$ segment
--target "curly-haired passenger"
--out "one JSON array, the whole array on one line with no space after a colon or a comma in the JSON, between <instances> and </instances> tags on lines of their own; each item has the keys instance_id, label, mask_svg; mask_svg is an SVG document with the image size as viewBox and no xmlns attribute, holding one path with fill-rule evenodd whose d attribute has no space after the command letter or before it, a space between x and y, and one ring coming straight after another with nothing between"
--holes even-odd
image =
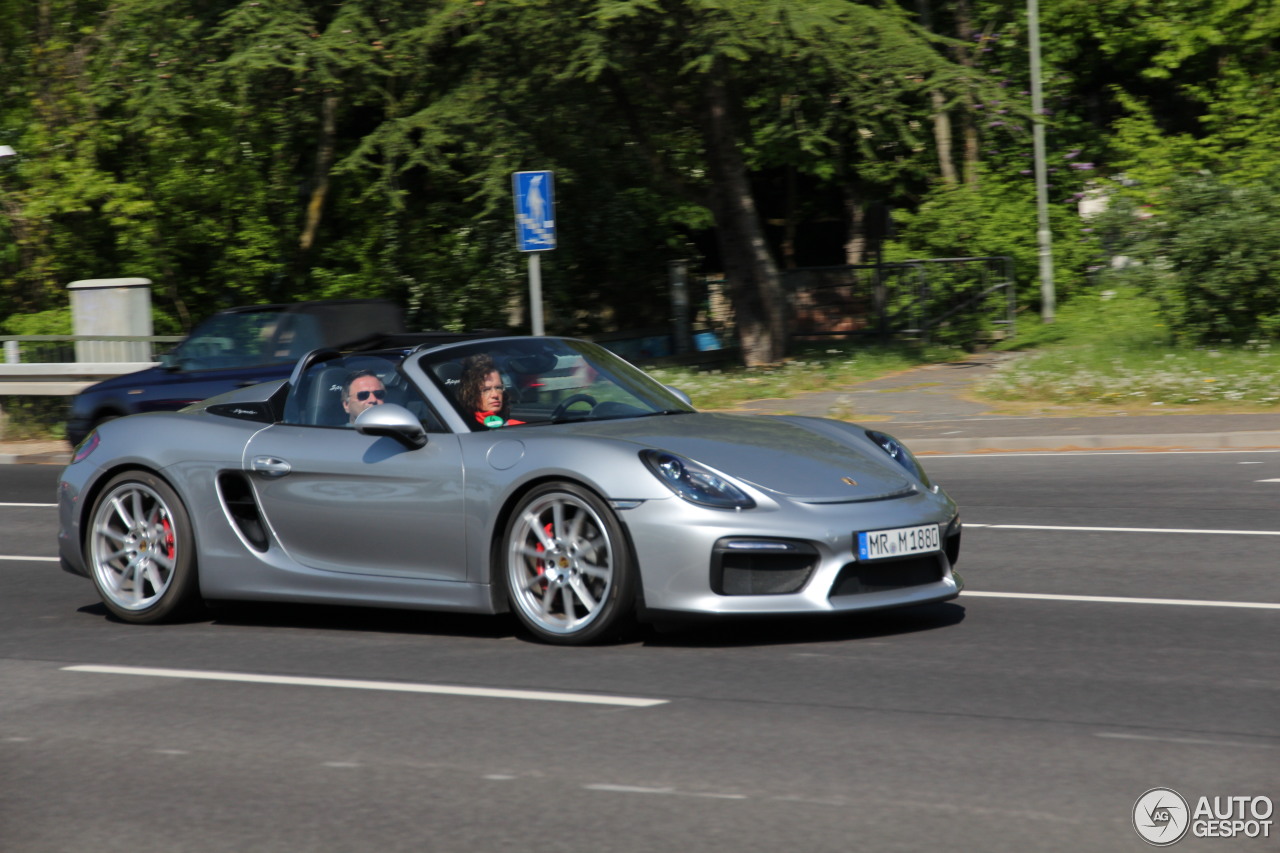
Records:
<instances>
[{"instance_id":1,"label":"curly-haired passenger","mask_svg":"<svg viewBox=\"0 0 1280 853\"><path fill-rule=\"evenodd\" d=\"M459 393L459 400L465 410L473 413L477 422L491 428L525 423L509 418L510 402L498 366L489 354L478 354L469 357L464 361Z\"/></svg>"}]
</instances>

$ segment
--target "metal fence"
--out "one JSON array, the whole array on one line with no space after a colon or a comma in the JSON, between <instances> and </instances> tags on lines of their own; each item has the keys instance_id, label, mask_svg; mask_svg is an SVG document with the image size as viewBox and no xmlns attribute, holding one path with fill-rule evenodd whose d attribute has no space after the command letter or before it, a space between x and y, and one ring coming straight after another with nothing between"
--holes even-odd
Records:
<instances>
[{"instance_id":1,"label":"metal fence","mask_svg":"<svg viewBox=\"0 0 1280 853\"><path fill-rule=\"evenodd\" d=\"M0 396L69 396L100 380L144 369L153 364L155 355L166 351L184 338L180 336L108 336L35 335L31 336L0 336L3 354L0 364Z\"/></svg>"},{"instance_id":2,"label":"metal fence","mask_svg":"<svg viewBox=\"0 0 1280 853\"><path fill-rule=\"evenodd\" d=\"M117 362L148 362L154 360L154 355L166 351L174 344L182 340L183 336L113 336L91 335L11 335L0 337L3 347L3 361L7 364L66 364L78 362L106 363Z\"/></svg>"},{"instance_id":3,"label":"metal fence","mask_svg":"<svg viewBox=\"0 0 1280 853\"><path fill-rule=\"evenodd\" d=\"M893 337L962 344L1013 336L1015 329L1017 300L1011 257L980 257L915 260L900 262L796 269L784 272L784 282L792 300L792 339L815 340L869 335L887 339Z\"/></svg>"}]
</instances>

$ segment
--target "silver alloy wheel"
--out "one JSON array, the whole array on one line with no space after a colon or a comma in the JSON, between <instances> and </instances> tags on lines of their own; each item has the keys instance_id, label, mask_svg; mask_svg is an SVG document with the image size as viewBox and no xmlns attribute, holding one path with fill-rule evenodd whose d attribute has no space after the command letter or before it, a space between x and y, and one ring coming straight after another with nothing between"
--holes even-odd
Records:
<instances>
[{"instance_id":1,"label":"silver alloy wheel","mask_svg":"<svg viewBox=\"0 0 1280 853\"><path fill-rule=\"evenodd\" d=\"M143 611L158 603L169 589L182 556L172 511L160 494L146 484L132 480L124 482L112 489L100 499L95 509L90 535L90 562L100 592L117 607L126 611Z\"/></svg>"},{"instance_id":2,"label":"silver alloy wheel","mask_svg":"<svg viewBox=\"0 0 1280 853\"><path fill-rule=\"evenodd\" d=\"M551 635L570 636L583 631L614 609L615 549L610 533L611 527L585 499L567 490L554 490L537 495L521 508L510 529L507 548L508 583L513 603L530 626Z\"/></svg>"}]
</instances>

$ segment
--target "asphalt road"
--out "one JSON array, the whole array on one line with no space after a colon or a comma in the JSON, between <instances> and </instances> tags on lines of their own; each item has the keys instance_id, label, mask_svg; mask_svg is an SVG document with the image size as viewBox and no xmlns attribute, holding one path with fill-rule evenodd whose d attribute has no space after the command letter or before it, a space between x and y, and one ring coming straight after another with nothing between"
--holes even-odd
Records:
<instances>
[{"instance_id":1,"label":"asphalt road","mask_svg":"<svg viewBox=\"0 0 1280 853\"><path fill-rule=\"evenodd\" d=\"M108 620L88 581L63 574L53 560L56 517L52 504L55 466L5 466L0 480L0 851L556 851L1147 850L1130 822L1134 803L1148 789L1166 785L1187 797L1267 796L1280 801L1280 517L1280 452L1219 453L966 455L930 457L925 465L959 502L967 525L960 568L969 587L957 602L854 619L664 626L631 645L586 649L553 649L525 641L509 619L329 608L254 606L221 611L208 621L161 627L128 626ZM1176 850L1279 850L1278 826L1268 839L1183 838Z\"/></svg>"}]
</instances>

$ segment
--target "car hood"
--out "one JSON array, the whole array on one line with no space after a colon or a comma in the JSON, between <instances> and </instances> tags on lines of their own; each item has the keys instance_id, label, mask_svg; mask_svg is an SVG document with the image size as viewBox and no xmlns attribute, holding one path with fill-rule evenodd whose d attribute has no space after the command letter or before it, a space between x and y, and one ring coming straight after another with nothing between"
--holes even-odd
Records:
<instances>
[{"instance_id":1,"label":"car hood","mask_svg":"<svg viewBox=\"0 0 1280 853\"><path fill-rule=\"evenodd\" d=\"M872 442L837 422L808 418L693 413L574 425L581 434L627 440L642 446L668 451L701 463L762 490L803 502L821 503L870 501L909 496L922 486Z\"/></svg>"}]
</instances>

